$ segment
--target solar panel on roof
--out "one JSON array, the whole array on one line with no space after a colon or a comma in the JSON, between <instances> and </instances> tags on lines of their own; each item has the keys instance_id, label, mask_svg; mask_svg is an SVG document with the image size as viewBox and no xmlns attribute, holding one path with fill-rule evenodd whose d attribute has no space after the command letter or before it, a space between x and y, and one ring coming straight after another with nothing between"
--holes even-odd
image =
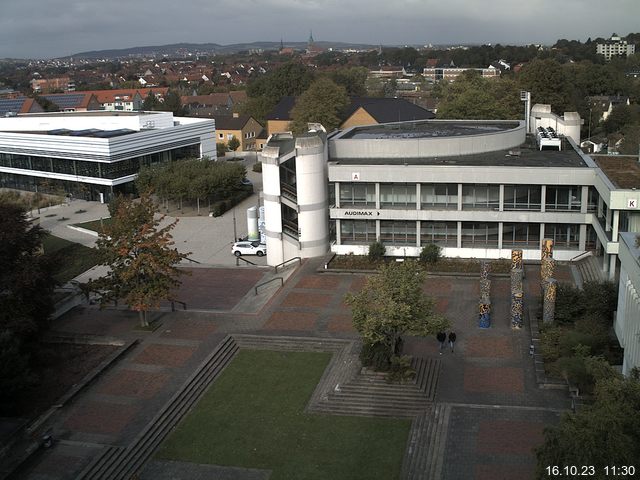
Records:
<instances>
[{"instance_id":1,"label":"solar panel on roof","mask_svg":"<svg viewBox=\"0 0 640 480\"><path fill-rule=\"evenodd\" d=\"M76 107L81 104L86 94L70 94L68 95L47 95L43 96L43 97L56 105L61 108L72 108Z\"/></svg>"},{"instance_id":2,"label":"solar panel on roof","mask_svg":"<svg viewBox=\"0 0 640 480\"><path fill-rule=\"evenodd\" d=\"M26 99L27 98L18 98L16 99L4 99L0 100L0 115L4 116L7 113L12 112L16 113L20 111Z\"/></svg>"}]
</instances>

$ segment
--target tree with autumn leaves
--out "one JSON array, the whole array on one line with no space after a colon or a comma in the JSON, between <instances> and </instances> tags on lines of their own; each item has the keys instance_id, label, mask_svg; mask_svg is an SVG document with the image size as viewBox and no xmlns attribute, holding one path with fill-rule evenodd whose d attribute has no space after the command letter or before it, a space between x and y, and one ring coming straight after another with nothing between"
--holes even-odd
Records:
<instances>
[{"instance_id":1,"label":"tree with autumn leaves","mask_svg":"<svg viewBox=\"0 0 640 480\"><path fill-rule=\"evenodd\" d=\"M370 363L377 368L388 366L399 353L403 335L428 336L449 328L449 320L437 312L434 301L425 295L423 289L426 273L418 262L408 260L403 262L395 262L382 265L378 270L377 275L370 276L360 292L347 294L345 301L352 309L354 327L363 336L364 352L379 352L380 361L366 358L366 355L361 355L364 364Z\"/></svg>"},{"instance_id":2,"label":"tree with autumn leaves","mask_svg":"<svg viewBox=\"0 0 640 480\"><path fill-rule=\"evenodd\" d=\"M162 227L164 216L155 216L156 209L149 194L143 194L139 200L122 199L118 203L117 209L111 223L104 228L97 242L97 246L100 264L108 266L110 270L105 276L89 282L86 288L90 291L99 293L101 305L114 301L123 300L133 310L139 312L141 326L148 326L147 311L157 307L162 300L169 299L172 290L181 284L179 278L183 272L177 266L188 254L180 253L174 246L170 231L175 227L177 220Z\"/></svg>"}]
</instances>

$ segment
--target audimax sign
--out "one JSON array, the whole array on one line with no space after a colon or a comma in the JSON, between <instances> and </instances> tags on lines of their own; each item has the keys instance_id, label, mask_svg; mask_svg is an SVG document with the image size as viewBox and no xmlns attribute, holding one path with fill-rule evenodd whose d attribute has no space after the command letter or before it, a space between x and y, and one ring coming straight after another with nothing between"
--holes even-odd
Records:
<instances>
[{"instance_id":1,"label":"audimax sign","mask_svg":"<svg viewBox=\"0 0 640 480\"><path fill-rule=\"evenodd\" d=\"M378 217L380 214L379 212L375 212L368 210L348 210L344 212L345 217L346 216L350 216L365 217L374 216L374 212Z\"/></svg>"}]
</instances>

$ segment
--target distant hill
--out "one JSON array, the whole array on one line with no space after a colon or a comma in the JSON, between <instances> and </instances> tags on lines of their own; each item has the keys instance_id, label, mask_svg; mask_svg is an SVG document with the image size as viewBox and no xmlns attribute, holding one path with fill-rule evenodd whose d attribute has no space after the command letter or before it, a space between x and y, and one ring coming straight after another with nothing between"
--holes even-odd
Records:
<instances>
[{"instance_id":1,"label":"distant hill","mask_svg":"<svg viewBox=\"0 0 640 480\"><path fill-rule=\"evenodd\" d=\"M166 55L171 56L178 55L182 56L186 53L197 54L230 54L244 51L261 49L266 50L279 50L281 42L252 42L227 45L221 45L214 43L181 43L158 46L144 46L119 49L112 49L81 52L68 56L78 59L107 59L137 56L159 56ZM316 46L326 49L371 49L377 47L372 45L346 43L340 42L315 42ZM283 45L296 49L303 49L307 46L307 42L288 42Z\"/></svg>"}]
</instances>

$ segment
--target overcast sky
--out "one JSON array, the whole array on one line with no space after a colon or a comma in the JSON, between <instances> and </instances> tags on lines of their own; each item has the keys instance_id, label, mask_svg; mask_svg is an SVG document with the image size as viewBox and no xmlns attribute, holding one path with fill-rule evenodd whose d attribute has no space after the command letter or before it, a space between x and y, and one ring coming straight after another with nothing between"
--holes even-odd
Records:
<instances>
[{"instance_id":1,"label":"overcast sky","mask_svg":"<svg viewBox=\"0 0 640 480\"><path fill-rule=\"evenodd\" d=\"M496 43L509 44L552 43L561 38L584 41L589 37L608 37L614 32L623 35L640 30L640 0L393 0L133 0L0 0L0 58L46 58L64 56L84 51L186 42L227 44L257 41L306 41L311 30L316 41L325 40L390 45L407 44Z\"/></svg>"}]
</instances>

